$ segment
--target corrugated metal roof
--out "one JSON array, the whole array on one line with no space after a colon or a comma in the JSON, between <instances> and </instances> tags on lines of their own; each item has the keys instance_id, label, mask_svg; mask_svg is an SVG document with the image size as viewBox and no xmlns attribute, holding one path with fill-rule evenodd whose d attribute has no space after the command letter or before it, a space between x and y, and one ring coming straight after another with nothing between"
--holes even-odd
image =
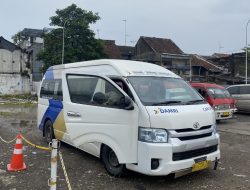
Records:
<instances>
[{"instance_id":1,"label":"corrugated metal roof","mask_svg":"<svg viewBox=\"0 0 250 190\"><path fill-rule=\"evenodd\" d=\"M191 62L192 66L201 66L207 69L208 70L215 72L219 72L223 70L223 69L217 66L211 62L205 59L204 58L197 55L193 55L192 58Z\"/></svg>"}]
</instances>

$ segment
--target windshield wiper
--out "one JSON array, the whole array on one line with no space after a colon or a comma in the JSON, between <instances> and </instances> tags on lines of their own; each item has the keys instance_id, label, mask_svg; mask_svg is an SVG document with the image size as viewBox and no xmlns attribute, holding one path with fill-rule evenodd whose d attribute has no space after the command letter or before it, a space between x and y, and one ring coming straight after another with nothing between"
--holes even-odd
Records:
<instances>
[{"instance_id":1,"label":"windshield wiper","mask_svg":"<svg viewBox=\"0 0 250 190\"><path fill-rule=\"evenodd\" d=\"M183 101L162 101L164 102L153 103L152 105L156 106L157 105L166 105L178 103L181 103Z\"/></svg>"},{"instance_id":2,"label":"windshield wiper","mask_svg":"<svg viewBox=\"0 0 250 190\"><path fill-rule=\"evenodd\" d=\"M193 104L200 102L204 102L204 100L200 99L198 100L194 100L188 101L184 104L188 105Z\"/></svg>"}]
</instances>

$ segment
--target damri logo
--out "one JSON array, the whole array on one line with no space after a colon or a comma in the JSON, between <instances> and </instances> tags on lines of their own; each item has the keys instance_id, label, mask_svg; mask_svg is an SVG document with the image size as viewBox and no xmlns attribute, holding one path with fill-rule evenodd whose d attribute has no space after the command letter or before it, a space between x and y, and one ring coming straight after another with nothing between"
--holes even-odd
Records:
<instances>
[{"instance_id":1,"label":"damri logo","mask_svg":"<svg viewBox=\"0 0 250 190\"><path fill-rule=\"evenodd\" d=\"M171 113L176 113L180 112L176 109L168 109L158 108L154 110L155 114L157 114L162 113L162 114L166 113L170 114Z\"/></svg>"}]
</instances>

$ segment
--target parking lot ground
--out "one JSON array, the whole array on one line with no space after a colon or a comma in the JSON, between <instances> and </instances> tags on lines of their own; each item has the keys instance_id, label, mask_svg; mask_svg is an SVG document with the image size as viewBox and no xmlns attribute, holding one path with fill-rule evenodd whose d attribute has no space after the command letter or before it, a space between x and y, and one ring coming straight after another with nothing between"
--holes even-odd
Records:
<instances>
[{"instance_id":1,"label":"parking lot ground","mask_svg":"<svg viewBox=\"0 0 250 190\"><path fill-rule=\"evenodd\" d=\"M192 190L199 189L218 189L222 190L246 189L250 189L250 137L249 133L250 123L250 115L244 114L236 114L236 118L228 121L223 121L218 124L218 129L221 136L221 159L217 171L211 169L193 173L176 179L167 176L157 177L147 176L133 172L128 172L126 176L121 178L116 178L109 176L106 172L99 159L70 146L62 143L60 150L61 150L69 178L73 189L111 189L146 190L185 189ZM0 141L0 190L22 190L26 189L33 190L40 190L49 189L47 184L50 177L50 153L30 146L24 143L24 160L27 166L27 170L19 172L11 173L6 171L6 167L10 162L14 147L14 143L8 145ZM0 105L0 135L7 140L13 139L17 133L21 133L32 142L39 145L47 146L40 132L36 127L36 106L6 106ZM64 176L59 161L58 164L58 178L57 189L66 190L67 188Z\"/></svg>"},{"instance_id":2,"label":"parking lot ground","mask_svg":"<svg viewBox=\"0 0 250 190\"><path fill-rule=\"evenodd\" d=\"M238 113L234 115L233 119L221 121L219 124L219 130L222 131L236 134L249 135L250 135L250 114L248 113Z\"/></svg>"}]
</instances>

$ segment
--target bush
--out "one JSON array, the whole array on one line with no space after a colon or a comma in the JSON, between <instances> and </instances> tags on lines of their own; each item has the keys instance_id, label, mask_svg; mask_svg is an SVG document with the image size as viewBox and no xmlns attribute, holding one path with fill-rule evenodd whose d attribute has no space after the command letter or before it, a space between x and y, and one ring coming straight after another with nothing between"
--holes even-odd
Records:
<instances>
[{"instance_id":1,"label":"bush","mask_svg":"<svg viewBox=\"0 0 250 190\"><path fill-rule=\"evenodd\" d=\"M11 100L15 99L24 100L33 101L37 101L37 97L36 95L26 94L17 94L13 95L0 95L0 99L5 100Z\"/></svg>"}]
</instances>

